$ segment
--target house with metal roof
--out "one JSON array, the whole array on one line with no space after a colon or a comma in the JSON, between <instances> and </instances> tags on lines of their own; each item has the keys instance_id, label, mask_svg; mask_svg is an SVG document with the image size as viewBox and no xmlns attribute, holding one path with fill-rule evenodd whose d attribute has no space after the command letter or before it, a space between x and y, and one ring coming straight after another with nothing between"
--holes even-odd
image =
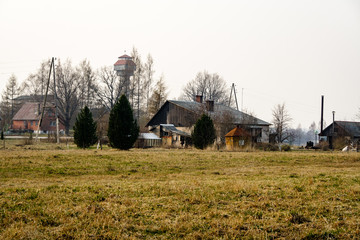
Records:
<instances>
[{"instance_id":1,"label":"house with metal roof","mask_svg":"<svg viewBox=\"0 0 360 240\"><path fill-rule=\"evenodd\" d=\"M38 123L41 115L42 107L43 103L31 102L25 102L21 107L17 113L13 117L11 126L10 130L16 131L27 132L33 132L38 130ZM40 131L47 133L48 131L52 132L56 131L56 120L55 116L54 105L49 103L45 109L41 126ZM63 130L65 129L63 124L59 123L59 129Z\"/></svg>"},{"instance_id":2,"label":"house with metal roof","mask_svg":"<svg viewBox=\"0 0 360 240\"><path fill-rule=\"evenodd\" d=\"M146 125L150 131L162 138L172 136L174 140L178 143L191 141L190 137L194 125L203 113L209 115L213 121L217 131L218 141L225 142L225 134L235 127L240 126L247 130L252 137L253 141L258 142L269 142L269 129L270 123L237 110L225 105L209 100L203 102L202 99L197 97L195 101L189 101L167 100L158 111L150 120ZM166 128L166 124L170 124L173 126L171 132ZM177 133L174 128L178 131Z\"/></svg>"},{"instance_id":3,"label":"house with metal roof","mask_svg":"<svg viewBox=\"0 0 360 240\"><path fill-rule=\"evenodd\" d=\"M342 138L354 144L355 145L360 145L360 122L344 121L334 121L333 123L328 126L319 134L320 138L321 139L328 142L331 149L332 147L333 149L334 142L338 139Z\"/></svg>"}]
</instances>

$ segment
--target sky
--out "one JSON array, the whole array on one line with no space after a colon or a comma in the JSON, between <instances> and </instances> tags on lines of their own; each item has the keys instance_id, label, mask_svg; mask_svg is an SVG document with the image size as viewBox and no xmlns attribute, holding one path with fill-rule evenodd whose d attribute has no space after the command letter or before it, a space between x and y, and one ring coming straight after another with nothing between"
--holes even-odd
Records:
<instances>
[{"instance_id":1,"label":"sky","mask_svg":"<svg viewBox=\"0 0 360 240\"><path fill-rule=\"evenodd\" d=\"M360 107L360 0L278 0L274 1L264 0L245 1L239 0L212 1L192 0L175 1L169 0L134 0L130 1L114 0L91 1L77 0L50 1L46 0L0 0L0 91L2 92L11 74L15 74L19 82L24 81L30 73L34 73L40 65L41 61L53 57L72 60L74 66L84 59L88 59L94 69L113 65L119 56L131 52L133 46L137 48L144 61L149 53L154 58L155 77L164 76L169 92L169 99L175 99L179 97L185 84L194 78L198 72L206 70L211 73L217 73L224 78L230 88L233 82L236 86L239 105L266 121L271 122L273 109L275 105L284 103L293 120L291 125L296 128L300 123L302 128L308 128L312 122L320 123L321 94L325 97L324 117L326 125L332 123L332 111L335 111L335 120L355 121Z\"/></svg>"}]
</instances>

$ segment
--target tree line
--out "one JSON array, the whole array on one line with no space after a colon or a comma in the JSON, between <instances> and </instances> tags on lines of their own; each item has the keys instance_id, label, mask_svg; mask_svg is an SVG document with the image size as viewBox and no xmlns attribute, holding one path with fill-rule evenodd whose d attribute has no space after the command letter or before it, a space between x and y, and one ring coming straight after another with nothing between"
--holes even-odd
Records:
<instances>
[{"instance_id":1,"label":"tree line","mask_svg":"<svg viewBox=\"0 0 360 240\"><path fill-rule=\"evenodd\" d=\"M63 62L61 58L56 61L55 82L51 80L50 82L48 95L54 95L56 89L59 120L65 127L66 134L69 134L70 127L74 122L77 113L86 106L92 111L96 109L100 115L111 110L121 95L125 93L126 87L131 108L134 109L134 117L142 126L154 114L165 101L167 97L167 88L165 84L163 75L159 78L154 78L154 61L150 53L144 62L135 46L132 50L131 55L136 65L136 69L129 83L125 83L123 78L116 75L113 65L104 66L99 69L94 69L86 58L77 65L75 67L69 58ZM29 75L22 84L19 84L15 75L10 77L6 86L2 93L0 106L1 122L2 130L11 124L11 120L19 109L21 103L17 97L24 95L32 96L36 100L40 102L42 97L46 92L46 86L48 81L50 68L50 59L41 62L40 67L33 73Z\"/></svg>"}]
</instances>

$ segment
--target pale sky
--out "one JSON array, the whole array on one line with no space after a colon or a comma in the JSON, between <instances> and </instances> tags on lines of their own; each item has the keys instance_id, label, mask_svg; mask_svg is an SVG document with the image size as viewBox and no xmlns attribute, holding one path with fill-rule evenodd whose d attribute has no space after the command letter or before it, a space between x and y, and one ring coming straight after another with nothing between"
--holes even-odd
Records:
<instances>
[{"instance_id":1,"label":"pale sky","mask_svg":"<svg viewBox=\"0 0 360 240\"><path fill-rule=\"evenodd\" d=\"M45 0L0 0L0 92L13 72L21 83L31 73L36 71L42 60L52 57L56 57L64 60L68 58L75 64L86 58L95 69L108 65L113 65L124 52L130 53L133 46L137 48L144 61L149 53L154 57L156 77L164 74L170 99L178 98L184 85L194 78L197 72L205 70L211 73L217 73L224 78L230 87L232 83L236 84L238 101L241 106L241 93L243 88L243 106L265 121L271 122L273 106L284 101L293 120L292 127L297 127L299 123L306 129L314 121L318 124L320 120L320 105L321 95L325 95L325 120L328 125L332 122L332 110L336 111L336 120L354 120L360 106L360 0L293 1L289 0L277 1L264 0L260 1L214 1L210 0L172 1L133 0L129 1L111 0L94 1L72 0L53 1Z\"/></svg>"}]
</instances>

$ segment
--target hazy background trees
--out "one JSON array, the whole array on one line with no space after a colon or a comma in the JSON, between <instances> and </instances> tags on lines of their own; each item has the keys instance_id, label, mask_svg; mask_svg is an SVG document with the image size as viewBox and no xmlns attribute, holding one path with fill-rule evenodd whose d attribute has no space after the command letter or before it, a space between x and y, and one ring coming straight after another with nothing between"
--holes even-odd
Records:
<instances>
[{"instance_id":1,"label":"hazy background trees","mask_svg":"<svg viewBox=\"0 0 360 240\"><path fill-rule=\"evenodd\" d=\"M216 73L211 74L206 71L199 72L193 80L189 81L183 89L183 92L181 98L185 100L193 101L197 95L202 95L204 100L209 99L213 100L219 103L228 104L230 92L230 88L226 87L226 83L224 79Z\"/></svg>"}]
</instances>

